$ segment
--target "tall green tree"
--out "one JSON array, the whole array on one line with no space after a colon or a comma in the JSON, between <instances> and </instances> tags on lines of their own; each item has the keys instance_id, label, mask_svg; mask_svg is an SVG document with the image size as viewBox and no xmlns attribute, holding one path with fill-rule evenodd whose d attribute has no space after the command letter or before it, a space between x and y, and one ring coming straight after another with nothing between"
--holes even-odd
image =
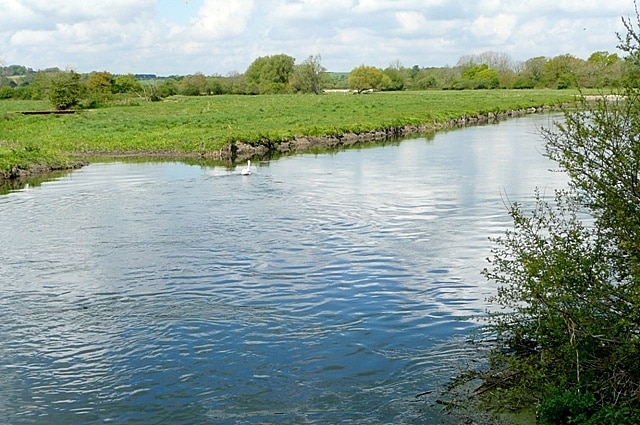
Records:
<instances>
[{"instance_id":1,"label":"tall green tree","mask_svg":"<svg viewBox=\"0 0 640 425\"><path fill-rule=\"evenodd\" d=\"M291 85L295 92L312 93L319 94L321 91L326 80L326 70L321 63L321 55L316 55L314 56L310 56L299 65L295 65L290 82Z\"/></svg>"},{"instance_id":2,"label":"tall green tree","mask_svg":"<svg viewBox=\"0 0 640 425\"><path fill-rule=\"evenodd\" d=\"M141 93L142 89L141 84L135 77L133 74L125 74L116 76L113 83L113 93Z\"/></svg>"},{"instance_id":3,"label":"tall green tree","mask_svg":"<svg viewBox=\"0 0 640 425\"><path fill-rule=\"evenodd\" d=\"M285 93L289 90L289 81L293 73L295 60L293 57L283 54L266 56L255 59L245 72L246 83L248 92L252 94L262 94Z\"/></svg>"},{"instance_id":4,"label":"tall green tree","mask_svg":"<svg viewBox=\"0 0 640 425\"><path fill-rule=\"evenodd\" d=\"M88 98L88 102L87 103L93 107L103 105L112 99L113 89L115 78L110 72L104 71L100 72L93 72L89 74L85 82L86 94Z\"/></svg>"},{"instance_id":5,"label":"tall green tree","mask_svg":"<svg viewBox=\"0 0 640 425\"><path fill-rule=\"evenodd\" d=\"M350 89L355 90L360 93L369 90L383 90L391 85L391 79L380 69L376 67L364 65L360 65L352 70L349 75L349 85Z\"/></svg>"},{"instance_id":6,"label":"tall green tree","mask_svg":"<svg viewBox=\"0 0 640 425\"><path fill-rule=\"evenodd\" d=\"M192 96L196 96L209 94L209 83L206 78L202 73L198 73L186 76L180 81L178 88L178 93L182 95Z\"/></svg>"},{"instance_id":7,"label":"tall green tree","mask_svg":"<svg viewBox=\"0 0 640 425\"><path fill-rule=\"evenodd\" d=\"M398 62L389 66L382 71L389 79L390 83L387 89L397 91L404 90L409 76L410 71L406 69Z\"/></svg>"},{"instance_id":8,"label":"tall green tree","mask_svg":"<svg viewBox=\"0 0 640 425\"><path fill-rule=\"evenodd\" d=\"M580 77L580 72L585 69L584 65L585 61L570 54L563 55L560 55L547 60L543 68L543 79L548 87L562 89L570 88L579 86L581 82Z\"/></svg>"},{"instance_id":9,"label":"tall green tree","mask_svg":"<svg viewBox=\"0 0 640 425\"><path fill-rule=\"evenodd\" d=\"M57 72L51 79L48 91L50 103L58 110L65 110L77 106L82 98L82 86L80 80L82 76L74 71Z\"/></svg>"}]
</instances>

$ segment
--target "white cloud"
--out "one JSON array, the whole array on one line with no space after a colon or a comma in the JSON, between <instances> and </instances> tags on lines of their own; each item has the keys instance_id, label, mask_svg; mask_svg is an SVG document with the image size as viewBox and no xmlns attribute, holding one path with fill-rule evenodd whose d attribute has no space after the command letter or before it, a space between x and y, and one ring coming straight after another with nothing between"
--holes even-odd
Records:
<instances>
[{"instance_id":1,"label":"white cloud","mask_svg":"<svg viewBox=\"0 0 640 425\"><path fill-rule=\"evenodd\" d=\"M504 14L500 14L493 17L487 17L483 15L479 16L471 25L471 32L478 38L487 40L489 43L494 44L503 43L508 40L511 35L517 20L515 16Z\"/></svg>"},{"instance_id":2,"label":"white cloud","mask_svg":"<svg viewBox=\"0 0 640 425\"><path fill-rule=\"evenodd\" d=\"M240 35L247 29L249 20L253 11L253 0L205 0L193 22L193 35L207 39L218 39Z\"/></svg>"},{"instance_id":3,"label":"white cloud","mask_svg":"<svg viewBox=\"0 0 640 425\"><path fill-rule=\"evenodd\" d=\"M275 21L281 21L302 20L306 21L319 19L338 20L350 13L350 11L354 3L353 1L337 0L298 0L296 1L286 0L273 1L275 4L270 7L269 18Z\"/></svg>"},{"instance_id":4,"label":"white cloud","mask_svg":"<svg viewBox=\"0 0 640 425\"><path fill-rule=\"evenodd\" d=\"M82 72L105 69L115 72L152 72L164 74L185 74L198 71L225 74L233 70L242 72L256 57L268 54L286 53L301 61L311 54L321 54L325 66L332 70L347 71L362 63L384 67L397 60L406 65L439 66L456 63L460 56L489 50L508 53L516 60L569 53L583 58L597 50L616 51L616 31L623 32L620 16L635 16L631 0L479 0L475 1L435 0L121 0L98 1L78 0L0 0L0 61L4 64L18 63L35 68L70 65Z\"/></svg>"},{"instance_id":5,"label":"white cloud","mask_svg":"<svg viewBox=\"0 0 640 425\"><path fill-rule=\"evenodd\" d=\"M419 31L424 31L428 25L426 18L421 13L413 11L400 11L395 13L395 17L400 24L403 31L407 33L411 33Z\"/></svg>"}]
</instances>

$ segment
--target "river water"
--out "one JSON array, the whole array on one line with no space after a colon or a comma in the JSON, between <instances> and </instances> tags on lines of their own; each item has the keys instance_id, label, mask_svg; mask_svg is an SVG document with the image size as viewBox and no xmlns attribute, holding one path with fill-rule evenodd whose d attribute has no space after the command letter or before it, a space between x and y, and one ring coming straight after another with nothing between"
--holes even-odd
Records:
<instances>
[{"instance_id":1,"label":"river water","mask_svg":"<svg viewBox=\"0 0 640 425\"><path fill-rule=\"evenodd\" d=\"M548 171L554 165L543 157L539 127L551 125L550 116L538 115L438 134L432 139L412 139L389 145L325 154L300 155L257 164L251 176L240 176L240 169L169 163L97 163L51 181L0 196L0 342L0 414L5 424L41 423L70 424L112 423L187 424L230 423L449 423L434 398L460 367L477 359L464 341L477 324L471 317L482 313L496 288L479 275L491 248L487 237L500 235L509 224L505 202L530 202L536 185L549 193L564 184L564 175Z\"/></svg>"}]
</instances>

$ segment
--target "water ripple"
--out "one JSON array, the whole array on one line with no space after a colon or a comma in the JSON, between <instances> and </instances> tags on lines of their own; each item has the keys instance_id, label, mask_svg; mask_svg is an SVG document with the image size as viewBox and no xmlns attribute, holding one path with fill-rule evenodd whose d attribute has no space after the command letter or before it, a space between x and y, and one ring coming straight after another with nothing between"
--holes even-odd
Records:
<instances>
[{"instance_id":1,"label":"water ripple","mask_svg":"<svg viewBox=\"0 0 640 425\"><path fill-rule=\"evenodd\" d=\"M551 186L561 180L539 156L531 139L535 122L525 120L494 127L479 127L440 135L432 142L412 140L397 145L330 155L304 155L263 164L247 179L225 169L165 163L92 165L59 179L0 197L0 214L8 225L0 229L0 292L0 367L0 405L4 423L174 423L447 423L426 395L446 383L460 365L473 362L478 355L463 339L477 325L469 318L485 310L485 298L495 290L479 274L489 250L487 236L500 234L508 223L500 193L507 192L511 199L531 199L531 180ZM519 172L495 167L512 164Z\"/></svg>"}]
</instances>

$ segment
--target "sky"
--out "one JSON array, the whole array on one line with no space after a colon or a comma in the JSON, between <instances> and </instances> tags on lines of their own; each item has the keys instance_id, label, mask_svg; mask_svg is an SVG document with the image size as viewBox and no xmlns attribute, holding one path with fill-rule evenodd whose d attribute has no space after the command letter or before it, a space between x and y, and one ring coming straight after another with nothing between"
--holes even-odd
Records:
<instances>
[{"instance_id":1,"label":"sky","mask_svg":"<svg viewBox=\"0 0 640 425\"><path fill-rule=\"evenodd\" d=\"M108 71L116 74L143 73L162 75L185 75L200 72L206 75L227 75L237 72L242 73L257 57L284 53L293 57L300 63L310 56L320 55L322 65L329 71L346 72L362 64L384 68L393 65L429 67L454 66L461 57L486 52L506 53L516 62L539 56L551 57L569 54L585 59L596 50L619 54L617 33L626 33L620 17L635 17L633 0L1 0L0 1L0 65L18 64L37 69L57 67L81 72Z\"/></svg>"}]
</instances>

